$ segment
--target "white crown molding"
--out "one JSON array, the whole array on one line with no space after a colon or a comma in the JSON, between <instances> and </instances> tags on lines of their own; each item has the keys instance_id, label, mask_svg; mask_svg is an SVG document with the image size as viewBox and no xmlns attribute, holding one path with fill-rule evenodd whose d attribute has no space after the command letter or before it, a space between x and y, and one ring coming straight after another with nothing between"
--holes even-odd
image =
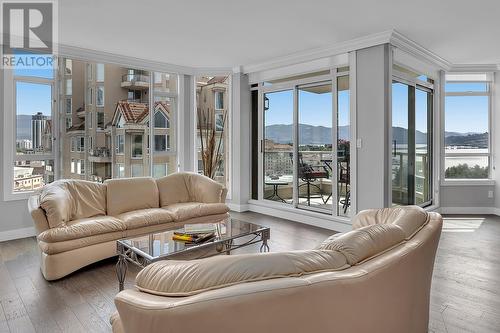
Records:
<instances>
[{"instance_id":1,"label":"white crown molding","mask_svg":"<svg viewBox=\"0 0 500 333\"><path fill-rule=\"evenodd\" d=\"M500 70L500 65L492 64L453 64L450 69L449 72L460 73L476 73L493 72L499 70Z\"/></svg>"},{"instance_id":2,"label":"white crown molding","mask_svg":"<svg viewBox=\"0 0 500 333\"><path fill-rule=\"evenodd\" d=\"M245 74L278 68L279 67L287 66L337 55L355 50L369 47L386 43L388 43L393 32L390 30L354 39L333 44L328 46L305 51L298 52L259 63L249 64L242 66L242 70Z\"/></svg>"},{"instance_id":3,"label":"white crown molding","mask_svg":"<svg viewBox=\"0 0 500 333\"><path fill-rule=\"evenodd\" d=\"M416 57L417 59L424 60L441 68L448 71L452 68L452 64L450 62L427 49L398 32L393 29L389 42L394 46Z\"/></svg>"},{"instance_id":4,"label":"white crown molding","mask_svg":"<svg viewBox=\"0 0 500 333\"><path fill-rule=\"evenodd\" d=\"M133 57L114 54L106 52L87 49L74 46L58 44L57 47L57 55L79 60L89 60L125 66L140 68L146 70L162 72L167 72L181 74L194 75L195 69L191 67L176 65Z\"/></svg>"}]
</instances>

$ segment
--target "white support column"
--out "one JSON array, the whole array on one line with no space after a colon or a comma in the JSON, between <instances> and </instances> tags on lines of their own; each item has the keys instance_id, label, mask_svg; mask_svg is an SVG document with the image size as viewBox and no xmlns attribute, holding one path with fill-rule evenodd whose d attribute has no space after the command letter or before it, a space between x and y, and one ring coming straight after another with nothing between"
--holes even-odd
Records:
<instances>
[{"instance_id":1,"label":"white support column","mask_svg":"<svg viewBox=\"0 0 500 333\"><path fill-rule=\"evenodd\" d=\"M384 44L356 51L356 104L357 112L356 119L357 147L356 170L357 174L356 181L356 194L357 210L387 207L390 203L389 191L392 189L388 186L391 175L391 159L389 146L391 131L391 126L390 75L390 44Z\"/></svg>"},{"instance_id":2,"label":"white support column","mask_svg":"<svg viewBox=\"0 0 500 333\"><path fill-rule=\"evenodd\" d=\"M196 132L195 115L196 107L195 102L194 77L190 75L180 75L179 80L178 120L178 133L177 137L178 157L179 171L196 171L195 167L196 159L195 160L196 152L195 146L196 144Z\"/></svg>"},{"instance_id":3,"label":"white support column","mask_svg":"<svg viewBox=\"0 0 500 333\"><path fill-rule=\"evenodd\" d=\"M232 109L230 113L231 153L231 198L229 203L232 209L238 211L245 211L251 194L251 102L251 97L248 76L241 73L236 73L232 75Z\"/></svg>"}]
</instances>

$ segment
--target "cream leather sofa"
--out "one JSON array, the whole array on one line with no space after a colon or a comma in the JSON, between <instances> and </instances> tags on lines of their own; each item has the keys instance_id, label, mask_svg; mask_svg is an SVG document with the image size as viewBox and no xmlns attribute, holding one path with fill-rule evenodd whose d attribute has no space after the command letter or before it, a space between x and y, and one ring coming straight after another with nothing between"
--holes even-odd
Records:
<instances>
[{"instance_id":1,"label":"cream leather sofa","mask_svg":"<svg viewBox=\"0 0 500 333\"><path fill-rule=\"evenodd\" d=\"M114 300L118 310L111 319L114 332L138 333L153 332L240 332L371 332L396 333L427 332L428 328L430 289L435 255L442 226L442 217L436 213L427 213L419 207L411 207L362 211L353 220L353 231L332 236L314 250L259 254L222 256L190 261L161 261L148 266L139 273L136 279L137 289L121 291Z\"/></svg>"},{"instance_id":2,"label":"cream leather sofa","mask_svg":"<svg viewBox=\"0 0 500 333\"><path fill-rule=\"evenodd\" d=\"M37 239L41 252L41 271L47 280L58 279L91 263L116 255L116 240L123 238L166 229L177 228L189 223L204 223L220 221L228 216L229 209L225 204L226 190L223 186L208 178L194 173L177 173L160 179L144 178L116 179L107 181L103 184L77 180L60 180L45 186L40 193L31 197L28 204L37 232Z\"/></svg>"}]
</instances>

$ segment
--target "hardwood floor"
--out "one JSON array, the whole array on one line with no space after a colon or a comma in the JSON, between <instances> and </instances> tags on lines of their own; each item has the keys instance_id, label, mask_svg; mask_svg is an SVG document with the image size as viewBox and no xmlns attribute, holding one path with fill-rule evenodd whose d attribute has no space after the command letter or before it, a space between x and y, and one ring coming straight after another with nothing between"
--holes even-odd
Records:
<instances>
[{"instance_id":1,"label":"hardwood floor","mask_svg":"<svg viewBox=\"0 0 500 333\"><path fill-rule=\"evenodd\" d=\"M92 265L58 281L46 282L39 271L37 246L34 237L0 243L0 332L110 332L109 316L115 311L113 299L117 292L117 283L114 267L116 260L111 259ZM447 216L445 222L436 260L431 297L430 332L500 332L500 218L493 216ZM333 232L255 213L233 213L233 217L271 226L271 251L312 248ZM132 288L137 269L130 264L125 287ZM242 252L256 252L258 244L238 251Z\"/></svg>"}]
</instances>

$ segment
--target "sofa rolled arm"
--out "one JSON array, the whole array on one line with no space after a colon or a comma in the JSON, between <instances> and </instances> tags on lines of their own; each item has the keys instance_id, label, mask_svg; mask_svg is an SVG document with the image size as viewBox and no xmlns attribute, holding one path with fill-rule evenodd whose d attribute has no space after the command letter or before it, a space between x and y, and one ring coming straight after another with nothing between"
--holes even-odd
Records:
<instances>
[{"instance_id":1,"label":"sofa rolled arm","mask_svg":"<svg viewBox=\"0 0 500 333\"><path fill-rule=\"evenodd\" d=\"M33 219L37 235L50 228L45 212L39 205L39 195L34 195L29 197L28 202L28 210Z\"/></svg>"},{"instance_id":2,"label":"sofa rolled arm","mask_svg":"<svg viewBox=\"0 0 500 333\"><path fill-rule=\"evenodd\" d=\"M197 202L208 203L225 203L227 193L227 189L221 184L210 178L206 176L194 173L188 173L187 175L186 184L191 197Z\"/></svg>"}]
</instances>

